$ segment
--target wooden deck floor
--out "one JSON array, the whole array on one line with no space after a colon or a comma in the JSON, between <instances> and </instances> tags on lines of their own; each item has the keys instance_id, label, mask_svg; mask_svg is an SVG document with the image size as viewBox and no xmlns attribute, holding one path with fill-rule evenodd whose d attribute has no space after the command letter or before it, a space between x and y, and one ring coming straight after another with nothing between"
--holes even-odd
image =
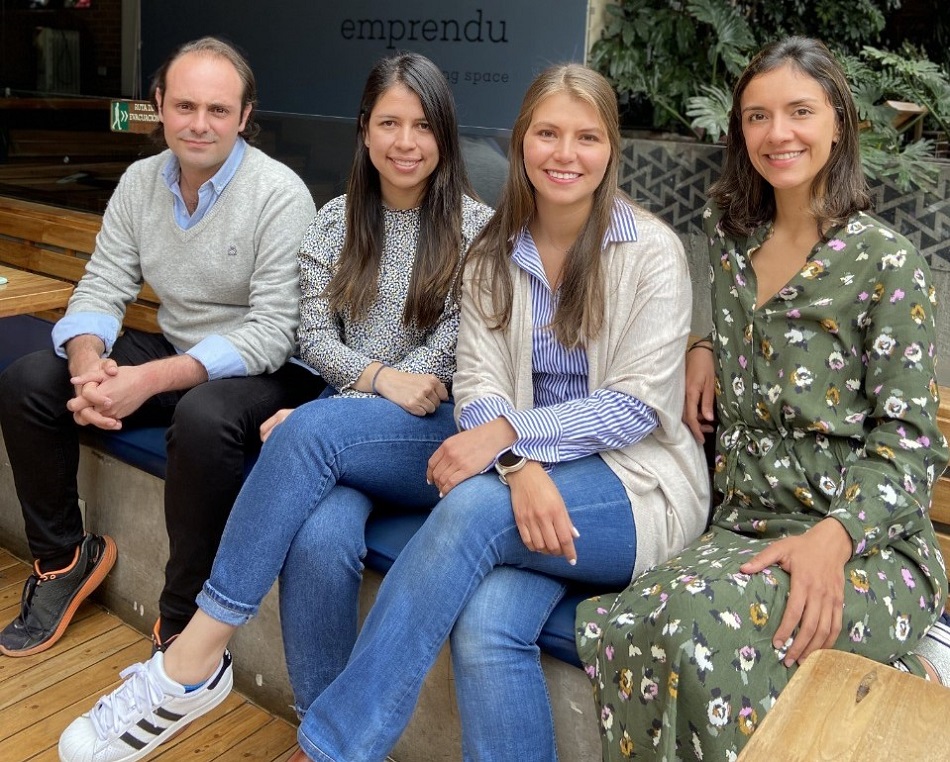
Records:
<instances>
[{"instance_id":1,"label":"wooden deck floor","mask_svg":"<svg viewBox=\"0 0 950 762\"><path fill-rule=\"evenodd\" d=\"M57 744L60 733L72 719L90 708L98 697L119 685L119 672L128 665L149 658L151 644L142 635L96 605L85 602L61 641L51 650L32 657L11 658L0 655L0 762L58 762ZM214 712L202 717L148 760L201 762L205 760L287 760L296 745L296 729L283 719L275 718L234 691ZM23 584L31 571L28 566L0 549L0 621L3 627L17 615Z\"/></svg>"}]
</instances>

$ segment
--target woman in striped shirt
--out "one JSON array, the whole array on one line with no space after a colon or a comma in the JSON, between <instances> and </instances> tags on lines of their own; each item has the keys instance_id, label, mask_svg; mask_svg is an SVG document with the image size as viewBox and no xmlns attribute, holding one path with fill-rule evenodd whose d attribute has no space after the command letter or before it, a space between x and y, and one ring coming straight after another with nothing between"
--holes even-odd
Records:
<instances>
[{"instance_id":1,"label":"woman in striped shirt","mask_svg":"<svg viewBox=\"0 0 950 762\"><path fill-rule=\"evenodd\" d=\"M387 574L346 668L310 707L300 728L301 755L320 760L383 760L409 720L426 673L451 633L465 760L555 760L554 725L534 639L570 580L621 589L640 571L671 556L700 534L707 516L708 486L702 453L682 422L684 350L690 323L690 282L681 242L664 224L635 208L616 187L619 135L615 95L604 78L583 66L569 65L546 70L530 87L513 130L509 174L497 214L470 249L465 272L454 390L459 433L449 438L430 459L427 476L444 497Z\"/></svg>"}]
</instances>

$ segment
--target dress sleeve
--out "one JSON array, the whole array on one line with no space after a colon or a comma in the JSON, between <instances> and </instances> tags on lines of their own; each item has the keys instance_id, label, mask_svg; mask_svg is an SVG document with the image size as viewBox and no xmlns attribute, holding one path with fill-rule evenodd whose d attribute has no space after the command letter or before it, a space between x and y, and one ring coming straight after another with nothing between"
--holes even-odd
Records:
<instances>
[{"instance_id":1,"label":"dress sleeve","mask_svg":"<svg viewBox=\"0 0 950 762\"><path fill-rule=\"evenodd\" d=\"M867 437L859 457L845 468L842 489L832 502L829 514L841 522L852 538L854 554L870 554L887 545L894 537L911 536L927 525L933 484L948 462L947 443L937 426L938 396L935 374L935 291L926 261L907 241L885 229L878 229L868 247L868 256L879 263L866 291L869 307L855 318L864 328L864 344L856 349L863 354L863 388L868 401Z\"/></svg>"}]
</instances>

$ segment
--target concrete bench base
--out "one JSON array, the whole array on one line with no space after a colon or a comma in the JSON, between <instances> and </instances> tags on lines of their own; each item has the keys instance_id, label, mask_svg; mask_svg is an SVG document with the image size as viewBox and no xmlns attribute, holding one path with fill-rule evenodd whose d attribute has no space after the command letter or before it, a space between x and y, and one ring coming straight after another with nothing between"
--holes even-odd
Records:
<instances>
[{"instance_id":1,"label":"concrete bench base","mask_svg":"<svg viewBox=\"0 0 950 762\"><path fill-rule=\"evenodd\" d=\"M157 606L168 549L162 509L164 481L91 448L83 446L80 467L80 493L86 505L86 526L89 531L111 534L119 547L119 559L114 569L96 593L96 599L136 629L148 635L158 614ZM286 673L275 588L265 599L258 617L238 632L232 643L237 688L268 710L293 720L292 695ZM460 731L451 667L446 648L428 677L411 723L391 756L401 762L447 762L461 759ZM543 654L542 659L554 710L560 759L564 762L594 762L601 759L595 708L588 679L580 669ZM0 545L21 558L30 559L8 459L0 439ZM361 607L364 612L371 606L382 577L367 569L361 593Z\"/></svg>"}]
</instances>

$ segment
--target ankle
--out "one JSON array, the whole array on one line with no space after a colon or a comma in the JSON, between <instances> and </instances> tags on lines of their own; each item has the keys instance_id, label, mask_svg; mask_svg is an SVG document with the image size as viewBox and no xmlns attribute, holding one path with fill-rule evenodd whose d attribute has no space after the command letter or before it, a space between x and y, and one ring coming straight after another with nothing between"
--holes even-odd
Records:
<instances>
[{"instance_id":1,"label":"ankle","mask_svg":"<svg viewBox=\"0 0 950 762\"><path fill-rule=\"evenodd\" d=\"M165 671L170 678L185 685L193 685L204 681L214 673L224 655L231 636L237 628L214 619L199 609L180 635L170 644L165 652Z\"/></svg>"},{"instance_id":2,"label":"ankle","mask_svg":"<svg viewBox=\"0 0 950 762\"><path fill-rule=\"evenodd\" d=\"M178 648L179 640L175 639L169 646L164 655L164 670L170 679L185 686L191 686L200 684L206 681L213 675L221 660L223 653L207 651L203 652L190 651L185 648Z\"/></svg>"},{"instance_id":3,"label":"ankle","mask_svg":"<svg viewBox=\"0 0 950 762\"><path fill-rule=\"evenodd\" d=\"M79 555L79 545L53 556L36 560L36 566L39 573L45 575L52 573L62 574L68 572L77 562Z\"/></svg>"}]
</instances>

